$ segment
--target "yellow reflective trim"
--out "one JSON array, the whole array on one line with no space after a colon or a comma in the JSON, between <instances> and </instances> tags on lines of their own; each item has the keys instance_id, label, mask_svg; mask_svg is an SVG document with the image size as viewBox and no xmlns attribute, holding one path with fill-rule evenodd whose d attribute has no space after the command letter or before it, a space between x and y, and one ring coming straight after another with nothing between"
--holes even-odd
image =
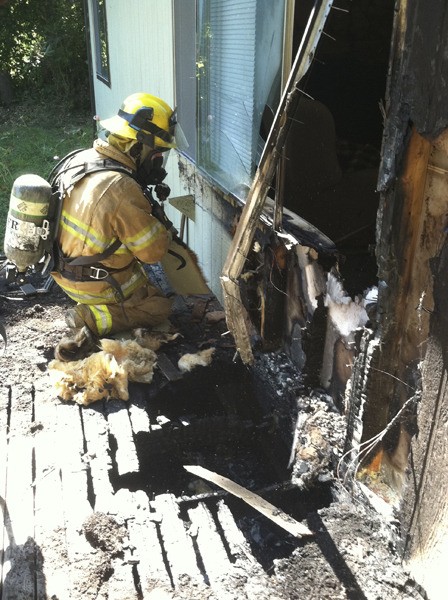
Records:
<instances>
[{"instance_id":1,"label":"yellow reflective trim","mask_svg":"<svg viewBox=\"0 0 448 600\"><path fill-rule=\"evenodd\" d=\"M58 284L64 291L68 296L77 302L83 304L97 304L98 302L107 303L116 303L113 293L110 294L111 288L107 289L102 293L97 295L89 294L69 287L58 281Z\"/></svg>"},{"instance_id":2,"label":"yellow reflective trim","mask_svg":"<svg viewBox=\"0 0 448 600\"><path fill-rule=\"evenodd\" d=\"M114 254L115 255L127 255L132 256L132 253L123 243Z\"/></svg>"},{"instance_id":3,"label":"yellow reflective trim","mask_svg":"<svg viewBox=\"0 0 448 600\"><path fill-rule=\"evenodd\" d=\"M122 291L125 298L129 298L133 293L137 289L142 285L142 283L147 281L147 278L145 274L141 272L138 272L133 275L126 283L121 286Z\"/></svg>"},{"instance_id":4,"label":"yellow reflective trim","mask_svg":"<svg viewBox=\"0 0 448 600\"><path fill-rule=\"evenodd\" d=\"M142 230L137 234L133 236L123 239L123 243L128 247L134 252L137 252L144 248L149 247L164 229L163 225L157 220L154 224L147 227Z\"/></svg>"},{"instance_id":5,"label":"yellow reflective trim","mask_svg":"<svg viewBox=\"0 0 448 600\"><path fill-rule=\"evenodd\" d=\"M84 233L79 233L74 230L68 226L65 222L61 220L60 223L61 229L65 230L67 232L73 237L80 240L80 241L88 243L88 238L87 240Z\"/></svg>"},{"instance_id":6,"label":"yellow reflective trim","mask_svg":"<svg viewBox=\"0 0 448 600\"><path fill-rule=\"evenodd\" d=\"M58 284L71 299L78 303L89 305L98 304L117 304L116 290L112 287L106 288L103 292L96 294L89 293L86 291L81 291L75 288L70 287L70 285L66 285L64 279L64 282L58 280ZM139 266L139 270L132 275L129 280L121 284L121 289L125 299L129 298L148 278Z\"/></svg>"},{"instance_id":7,"label":"yellow reflective trim","mask_svg":"<svg viewBox=\"0 0 448 600\"><path fill-rule=\"evenodd\" d=\"M107 305L98 305L94 306L88 306L94 317L98 333L100 335L104 334L110 331L112 327L112 317Z\"/></svg>"},{"instance_id":8,"label":"yellow reflective trim","mask_svg":"<svg viewBox=\"0 0 448 600\"><path fill-rule=\"evenodd\" d=\"M62 216L64 217L75 226L80 229L86 232L91 231L96 238L97 238L99 243L107 243L107 238L99 233L82 221L78 219L74 216L65 210L62 210Z\"/></svg>"},{"instance_id":9,"label":"yellow reflective trim","mask_svg":"<svg viewBox=\"0 0 448 600\"><path fill-rule=\"evenodd\" d=\"M63 209L60 222L61 227L71 235L77 239L81 240L88 246L98 252L105 250L114 240L111 240L98 232L94 229L78 219L77 219Z\"/></svg>"}]
</instances>

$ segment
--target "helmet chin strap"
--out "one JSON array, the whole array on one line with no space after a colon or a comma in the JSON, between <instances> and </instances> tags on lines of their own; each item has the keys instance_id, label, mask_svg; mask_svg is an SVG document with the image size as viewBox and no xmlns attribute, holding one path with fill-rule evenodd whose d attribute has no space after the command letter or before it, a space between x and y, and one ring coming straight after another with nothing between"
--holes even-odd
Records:
<instances>
[{"instance_id":1,"label":"helmet chin strap","mask_svg":"<svg viewBox=\"0 0 448 600\"><path fill-rule=\"evenodd\" d=\"M134 160L137 167L138 168L143 161L144 159L143 153L145 148L146 148L141 142L137 141L130 149L129 154L133 160Z\"/></svg>"}]
</instances>

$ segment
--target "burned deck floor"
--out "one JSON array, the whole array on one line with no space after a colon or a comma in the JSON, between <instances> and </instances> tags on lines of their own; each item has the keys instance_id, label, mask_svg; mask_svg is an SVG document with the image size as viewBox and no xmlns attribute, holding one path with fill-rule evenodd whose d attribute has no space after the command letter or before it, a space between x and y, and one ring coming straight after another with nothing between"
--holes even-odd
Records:
<instances>
[{"instance_id":1,"label":"burned deck floor","mask_svg":"<svg viewBox=\"0 0 448 600\"><path fill-rule=\"evenodd\" d=\"M187 302L178 298L174 321L184 337L163 349L152 385L130 384L130 402L101 401L85 407L59 401L49 382L47 364L64 328L63 315L68 302L56 292L20 299L13 294L0 297L2 313L8 332L8 347L0 362L4 382L0 389L0 500L4 521L0 571L2 584L1 600L154 599L191 599L398 598L421 598L401 567L395 545L397 532L364 503L344 492L328 468L316 469L320 454L301 453L300 472L315 469L318 474L312 482L294 472L294 446L313 436L313 430L301 429L293 439L284 432L293 431L302 410L316 424L327 406L319 396L304 398L299 376L283 355L260 356L255 370L245 368L235 357L235 349L225 333L225 321L205 318L220 308L212 298L198 298ZM236 497L186 471L184 465L201 465L255 492L313 530L313 537L297 539ZM180 376L176 364L178 355L212 345L219 348L211 365ZM327 440L337 456L338 440L327 432ZM334 422L342 417L334 412L329 419Z\"/></svg>"}]
</instances>

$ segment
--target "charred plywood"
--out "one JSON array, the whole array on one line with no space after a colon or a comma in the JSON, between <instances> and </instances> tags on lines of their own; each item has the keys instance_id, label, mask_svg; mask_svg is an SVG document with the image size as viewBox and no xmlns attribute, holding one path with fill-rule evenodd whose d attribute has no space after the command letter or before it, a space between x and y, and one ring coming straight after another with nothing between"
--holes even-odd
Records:
<instances>
[{"instance_id":1,"label":"charred plywood","mask_svg":"<svg viewBox=\"0 0 448 600\"><path fill-rule=\"evenodd\" d=\"M446 389L446 366L447 340L446 315L447 311L446 280L447 274L446 247L446 200L448 192L448 155L445 142L448 136L445 132L432 146L429 158L424 200L424 228L421 237L420 263L424 268L427 286L423 291L416 312L419 319L413 327L419 329L423 337L420 347L423 357L421 364L421 402L409 433L416 434L412 437L410 449L412 477L416 485L406 489L403 517L408 536L405 546L405 552L426 588L437 598L444 574L443 559L448 547L448 514L446 501L448 481L446 431L446 417L448 409L448 397Z\"/></svg>"},{"instance_id":2,"label":"charred plywood","mask_svg":"<svg viewBox=\"0 0 448 600\"><path fill-rule=\"evenodd\" d=\"M429 332L429 318L433 308L433 275L430 262L437 257L445 237L444 224L446 217L445 197L447 192L445 168L446 154L421 136L414 130L408 144L403 169L393 190L384 195L380 208L380 225L377 252L381 282L379 297L379 316L375 339L371 348L377 349L371 363L367 386L368 397L363 416L364 429L363 441L372 439L385 429L390 421L410 398L420 391L420 363L424 360ZM414 432L411 419L408 424L404 423L388 431L384 438L384 444L372 448L370 459L380 450L387 451L382 464L390 462L391 473L398 475L397 485L408 465L409 441ZM358 389L359 394L365 393L365 389ZM378 351L378 342L382 345Z\"/></svg>"},{"instance_id":3,"label":"charred plywood","mask_svg":"<svg viewBox=\"0 0 448 600\"><path fill-rule=\"evenodd\" d=\"M364 418L364 439L369 439L385 428L390 418L403 404L409 396L410 375L408 370L416 367L423 353L420 345L426 338L426 333L421 329L428 317L416 310L423 294L428 291L428 259L435 248L429 249L429 256L424 257L421 252L424 248L423 240L435 239L428 230L425 235L425 186L430 144L415 131L409 144L405 168L399 180L393 205L385 199L380 208L384 235L380 237L377 250L380 277L385 283L380 289L379 302L382 350L374 367L376 386L380 391L366 406ZM407 455L402 460L400 467L402 473L407 464ZM392 230L396 235L390 237Z\"/></svg>"},{"instance_id":4,"label":"charred plywood","mask_svg":"<svg viewBox=\"0 0 448 600\"><path fill-rule=\"evenodd\" d=\"M383 149L383 156L379 179L379 189L384 190L393 183L405 151L406 141L409 131L409 124L413 124L418 132L430 141L436 139L448 125L448 116L446 111L448 92L448 59L445 42L448 26L448 9L445 2L441 1L434 2L429 10L424 0L402 0L398 5L395 19L392 45Z\"/></svg>"},{"instance_id":5,"label":"charred plywood","mask_svg":"<svg viewBox=\"0 0 448 600\"><path fill-rule=\"evenodd\" d=\"M446 412L445 373L444 361L445 345L440 336L446 304L445 298L440 294L446 274L443 257L446 237L446 198L448 194L448 156L446 150L446 132L440 133L447 119L446 59L434 45L434 33L427 30L432 16L420 14L421 4L407 5L403 3L396 21L392 74L389 84L389 109L383 148L382 186L384 190L380 205L376 252L380 276L379 313L375 335L369 346L371 353L369 372L355 395L366 397L363 418L363 445L371 450L363 476L388 499L397 503L404 493L403 528L409 537L405 547L406 555L418 568L422 583L431 588L435 598L441 597L435 583L444 574L438 558L447 546L445 503L439 495L440 488L446 490L447 472L443 467L446 453L441 415ZM439 2L436 11L440 20L435 29L446 26L446 7ZM409 47L418 36L426 47L417 58L415 53L421 42ZM438 483L436 490L428 477L437 473ZM415 485L406 485L408 467ZM440 507L437 522L433 519L434 505ZM428 84L428 72L439 83ZM425 60L429 71L423 74ZM433 71L438 64L440 76ZM392 185L391 173L397 178Z\"/></svg>"}]
</instances>

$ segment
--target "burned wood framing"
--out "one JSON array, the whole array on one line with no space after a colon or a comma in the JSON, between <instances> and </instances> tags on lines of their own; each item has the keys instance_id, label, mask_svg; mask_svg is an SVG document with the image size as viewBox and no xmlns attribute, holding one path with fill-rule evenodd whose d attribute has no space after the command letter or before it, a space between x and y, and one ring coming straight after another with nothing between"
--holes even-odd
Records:
<instances>
[{"instance_id":1,"label":"burned wood framing","mask_svg":"<svg viewBox=\"0 0 448 600\"><path fill-rule=\"evenodd\" d=\"M402 506L401 514L405 541L404 554L417 578L431 596L438 599L444 574L441 561L448 544L446 417L448 398L446 386L448 340L445 316L448 309L446 280L447 272L446 250L448 179L448 110L448 59L444 42L448 27L448 10L445 2L436 2L429 13L422 1L401 1L396 12L390 66L381 165L378 185L382 192L378 217L376 250L379 281L378 316L375 329L358 361L363 371L352 383L351 397L364 405L362 440L364 444L387 429L383 443L374 447L367 462L367 473L391 486L399 496ZM407 410L397 426L389 429L388 425L404 404L413 399L412 410Z\"/></svg>"},{"instance_id":2,"label":"burned wood framing","mask_svg":"<svg viewBox=\"0 0 448 600\"><path fill-rule=\"evenodd\" d=\"M437 1L432 4L430 12L424 0L401 0L397 6L391 52L390 75L386 105L386 118L384 132L383 155L379 178L378 190L384 190L391 185L399 169L411 123L421 135L433 141L448 125L447 103L448 87L448 59L445 42L448 28L448 10L445 2Z\"/></svg>"},{"instance_id":3,"label":"burned wood framing","mask_svg":"<svg viewBox=\"0 0 448 600\"><path fill-rule=\"evenodd\" d=\"M257 171L251 187L222 272L221 280L228 325L234 336L239 353L244 363L253 364L253 355L251 345L251 323L241 297L239 282L267 196L268 190L275 173L290 125L290 118L294 113L301 94L299 83L308 69L332 4L332 0L317 0L301 45L297 53L292 70L278 109ZM278 214L274 220L279 221Z\"/></svg>"}]
</instances>

